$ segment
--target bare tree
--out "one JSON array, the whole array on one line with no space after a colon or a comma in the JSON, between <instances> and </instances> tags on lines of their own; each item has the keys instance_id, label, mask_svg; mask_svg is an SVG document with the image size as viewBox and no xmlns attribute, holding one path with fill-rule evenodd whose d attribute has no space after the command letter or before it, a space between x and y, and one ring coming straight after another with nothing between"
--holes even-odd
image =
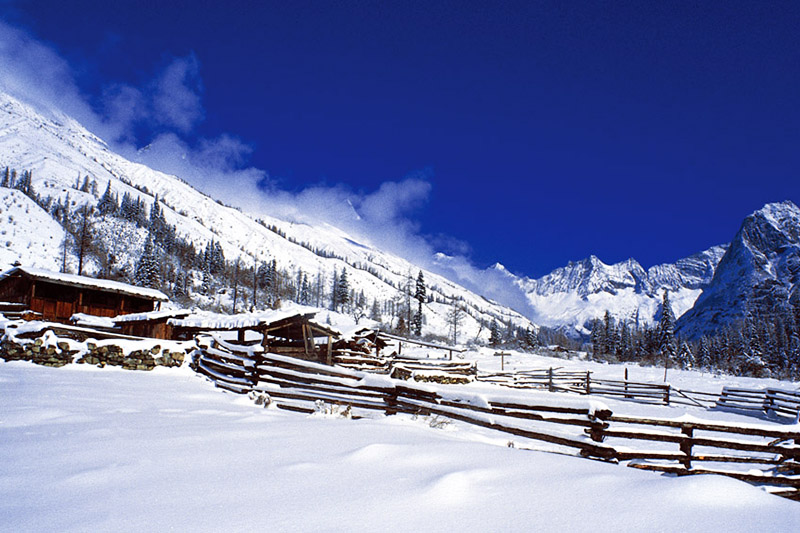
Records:
<instances>
[{"instance_id":1,"label":"bare tree","mask_svg":"<svg viewBox=\"0 0 800 533\"><path fill-rule=\"evenodd\" d=\"M458 337L460 330L460 328L463 323L465 313L461 303L454 298L452 303L452 307L447 316L447 320L449 325L452 344L454 345L458 344Z\"/></svg>"}]
</instances>

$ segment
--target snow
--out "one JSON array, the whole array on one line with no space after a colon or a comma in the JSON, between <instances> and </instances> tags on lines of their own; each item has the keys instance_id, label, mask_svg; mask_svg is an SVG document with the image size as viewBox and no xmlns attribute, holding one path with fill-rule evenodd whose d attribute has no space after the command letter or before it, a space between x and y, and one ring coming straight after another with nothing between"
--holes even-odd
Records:
<instances>
[{"instance_id":1,"label":"snow","mask_svg":"<svg viewBox=\"0 0 800 533\"><path fill-rule=\"evenodd\" d=\"M70 318L70 322L77 326L92 328L115 328L115 320L108 317L103 317L81 313L75 313Z\"/></svg>"},{"instance_id":2,"label":"snow","mask_svg":"<svg viewBox=\"0 0 800 533\"><path fill-rule=\"evenodd\" d=\"M0 281L19 272L24 273L33 278L69 285L112 292L160 301L167 301L168 297L158 290L143 287L139 287L119 282L102 279L98 279L52 271L39 268L24 266L19 266L0 274Z\"/></svg>"},{"instance_id":3,"label":"snow","mask_svg":"<svg viewBox=\"0 0 800 533\"><path fill-rule=\"evenodd\" d=\"M0 270L10 269L16 261L52 269L57 268L59 255L56 251L63 241L65 233L62 227L46 212L29 198L19 191L0 187Z\"/></svg>"},{"instance_id":4,"label":"snow","mask_svg":"<svg viewBox=\"0 0 800 533\"><path fill-rule=\"evenodd\" d=\"M173 309L166 309L157 311L142 313L119 315L110 320L114 323L141 321L157 320L165 318L176 318L185 317L191 314L191 310Z\"/></svg>"},{"instance_id":5,"label":"snow","mask_svg":"<svg viewBox=\"0 0 800 533\"><path fill-rule=\"evenodd\" d=\"M260 311L249 313L239 313L235 315L231 315L216 313L205 311L197 311L183 318L172 318L167 322L174 327L201 328L210 330L217 329L228 329L254 327L261 324L274 322L294 316L299 313L297 313L291 310L287 311Z\"/></svg>"},{"instance_id":6,"label":"snow","mask_svg":"<svg viewBox=\"0 0 800 533\"><path fill-rule=\"evenodd\" d=\"M519 438L508 448L508 436L456 422L436 430L434 421L402 415L353 420L327 415L310 416L259 407L244 397L221 392L185 368L137 372L72 365L56 370L18 362L0 364L0 480L0 531L216 530L323 531L529 531L533 530L796 531L800 506L733 479L710 475L676 478L566 455L525 450L536 444Z\"/></svg>"}]
</instances>

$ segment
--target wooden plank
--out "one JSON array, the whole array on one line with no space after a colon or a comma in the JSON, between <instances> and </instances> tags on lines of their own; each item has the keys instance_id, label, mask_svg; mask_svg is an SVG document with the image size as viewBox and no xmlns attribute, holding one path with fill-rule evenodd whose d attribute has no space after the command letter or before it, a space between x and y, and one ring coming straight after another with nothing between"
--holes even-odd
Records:
<instances>
[{"instance_id":1,"label":"wooden plank","mask_svg":"<svg viewBox=\"0 0 800 533\"><path fill-rule=\"evenodd\" d=\"M800 478L795 477L771 476L752 474L742 472L730 471L702 468L695 468L687 469L683 467L645 463L636 463L632 462L627 465L633 468L671 473L678 475L689 475L710 474L727 476L753 483L771 485L789 486L797 488L800 488Z\"/></svg>"},{"instance_id":2,"label":"wooden plank","mask_svg":"<svg viewBox=\"0 0 800 533\"><path fill-rule=\"evenodd\" d=\"M476 406L464 403L444 400L440 400L439 404L444 406L457 408L490 414L501 416L552 423L585 427L595 427L601 425L597 422L593 421L588 418L588 409L585 418L574 418L550 417L539 414L532 411L510 410L494 407L488 407Z\"/></svg>"},{"instance_id":3,"label":"wooden plank","mask_svg":"<svg viewBox=\"0 0 800 533\"><path fill-rule=\"evenodd\" d=\"M259 384L264 383L273 384L288 388L295 388L309 390L317 390L323 392L332 392L346 394L350 394L358 396L383 399L387 394L381 392L348 387L316 383L305 383L288 379L283 379L279 377L271 376L259 381Z\"/></svg>"},{"instance_id":4,"label":"wooden plank","mask_svg":"<svg viewBox=\"0 0 800 533\"><path fill-rule=\"evenodd\" d=\"M690 426L696 429L705 431L751 435L778 438L782 438L786 440L800 438L800 431L786 430L763 426L716 423L704 421L694 421L690 422L671 419L647 418L618 415L611 415L608 421L612 422L641 425L647 425L680 428L686 426Z\"/></svg>"},{"instance_id":5,"label":"wooden plank","mask_svg":"<svg viewBox=\"0 0 800 533\"><path fill-rule=\"evenodd\" d=\"M558 436L542 432L519 428L488 421L468 414L445 408L426 402L417 402L404 398L397 398L398 404L412 410L422 408L426 412L458 420L483 427L522 437L580 449L583 455L607 459L613 459L616 453L614 449L608 446L572 438Z\"/></svg>"},{"instance_id":6,"label":"wooden plank","mask_svg":"<svg viewBox=\"0 0 800 533\"><path fill-rule=\"evenodd\" d=\"M385 403L369 403L364 401L317 394L307 394L297 390L290 392L281 390L263 389L259 390L277 398L282 398L307 401L313 403L319 399L328 403L332 403L365 409L385 411L386 407Z\"/></svg>"}]
</instances>

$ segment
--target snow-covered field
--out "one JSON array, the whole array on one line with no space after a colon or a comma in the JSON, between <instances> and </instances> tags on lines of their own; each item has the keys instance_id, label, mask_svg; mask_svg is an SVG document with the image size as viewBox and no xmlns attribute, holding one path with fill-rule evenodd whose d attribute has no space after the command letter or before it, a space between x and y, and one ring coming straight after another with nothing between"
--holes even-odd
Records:
<instances>
[{"instance_id":1,"label":"snow-covered field","mask_svg":"<svg viewBox=\"0 0 800 533\"><path fill-rule=\"evenodd\" d=\"M716 476L670 477L571 456L520 449L536 443L516 442L517 448L507 448L508 436L455 423L433 429L427 420L403 415L353 420L259 408L247 398L221 392L186 368L136 372L71 364L58 370L17 362L0 364L0 531L186 531L209 530L324 531L550 531L554 530L687 531L795 531L800 517L800 504L768 494L743 482Z\"/></svg>"}]
</instances>

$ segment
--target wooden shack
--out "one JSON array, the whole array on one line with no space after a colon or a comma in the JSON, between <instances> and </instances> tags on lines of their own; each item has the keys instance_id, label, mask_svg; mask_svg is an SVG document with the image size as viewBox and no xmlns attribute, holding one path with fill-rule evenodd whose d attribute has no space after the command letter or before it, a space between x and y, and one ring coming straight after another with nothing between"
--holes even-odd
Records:
<instances>
[{"instance_id":1,"label":"wooden shack","mask_svg":"<svg viewBox=\"0 0 800 533\"><path fill-rule=\"evenodd\" d=\"M43 320L68 323L73 314L80 313L104 317L113 317L124 314L150 312L160 307L160 303L169 300L164 294L157 290L134 286L119 282L54 272L30 267L19 266L0 274L0 301L21 304L29 310L39 314Z\"/></svg>"},{"instance_id":2,"label":"wooden shack","mask_svg":"<svg viewBox=\"0 0 800 533\"><path fill-rule=\"evenodd\" d=\"M200 334L214 332L236 332L237 342L243 344L253 342L252 336L248 339L248 332L257 332L261 337L261 342L268 352L326 364L333 364L332 349L334 339L340 338L341 333L313 321L315 313L289 315L278 312L264 316L258 314L252 315L234 315L229 317L199 314L182 318L170 318L166 324L172 328L172 340L189 340Z\"/></svg>"},{"instance_id":3,"label":"wooden shack","mask_svg":"<svg viewBox=\"0 0 800 533\"><path fill-rule=\"evenodd\" d=\"M263 344L267 352L333 365L332 351L333 339L340 337L340 333L310 320L315 316L315 313L295 315L263 325L259 330L264 336Z\"/></svg>"}]
</instances>

